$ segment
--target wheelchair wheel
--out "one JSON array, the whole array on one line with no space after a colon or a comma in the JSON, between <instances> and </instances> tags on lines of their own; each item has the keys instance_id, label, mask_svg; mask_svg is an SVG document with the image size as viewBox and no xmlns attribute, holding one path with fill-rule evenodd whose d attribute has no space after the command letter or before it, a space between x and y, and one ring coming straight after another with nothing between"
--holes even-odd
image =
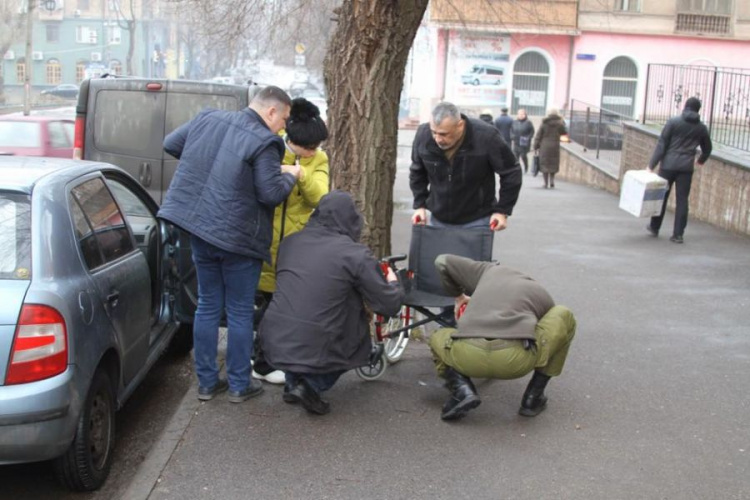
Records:
<instances>
[{"instance_id":1,"label":"wheelchair wheel","mask_svg":"<svg viewBox=\"0 0 750 500\"><path fill-rule=\"evenodd\" d=\"M359 367L355 369L356 374L362 379L366 381L373 381L382 377L386 370L388 362L384 353L377 357L377 358L373 363Z\"/></svg>"},{"instance_id":2,"label":"wheelchair wheel","mask_svg":"<svg viewBox=\"0 0 750 500\"><path fill-rule=\"evenodd\" d=\"M402 332L396 336L388 338L385 342L385 357L390 364L394 364L400 360L409 342L409 330ZM394 331L400 329L409 327L412 320L411 314L413 313L408 306L402 306L398 316L390 319L386 325L384 325L385 332Z\"/></svg>"}]
</instances>

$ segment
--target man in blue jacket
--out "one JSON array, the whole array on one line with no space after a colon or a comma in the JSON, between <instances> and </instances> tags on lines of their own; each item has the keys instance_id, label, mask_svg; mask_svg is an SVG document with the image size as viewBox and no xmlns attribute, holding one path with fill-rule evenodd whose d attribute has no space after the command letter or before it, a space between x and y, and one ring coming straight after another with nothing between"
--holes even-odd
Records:
<instances>
[{"instance_id":1,"label":"man in blue jacket","mask_svg":"<svg viewBox=\"0 0 750 500\"><path fill-rule=\"evenodd\" d=\"M193 324L195 367L199 383L199 400L209 400L229 388L229 402L240 403L262 392L262 384L250 378L253 328L254 297L263 261L269 261L273 213L276 206L288 197L300 174L300 166L281 166L285 146L278 132L284 127L290 111L291 99L279 87L269 86L254 95L248 108L238 111L205 110L167 136L164 142L165 151L179 159L178 167L158 216L175 224L191 235L192 254L198 278L198 305ZM220 378L217 363L218 329L225 308L228 325L228 341L226 358L227 380Z\"/></svg>"},{"instance_id":2,"label":"man in blue jacket","mask_svg":"<svg viewBox=\"0 0 750 500\"><path fill-rule=\"evenodd\" d=\"M703 165L711 154L712 144L707 127L700 120L701 101L697 98L692 97L687 100L682 114L670 119L663 129L656 148L649 164L649 168L652 172L660 162L659 176L668 181L668 187L660 215L652 218L647 230L654 236L658 236L666 209L669 196L673 183L676 187L676 207L673 234L669 241L682 244L688 217L689 197L697 147L701 148L701 154L697 161L697 165Z\"/></svg>"}]
</instances>

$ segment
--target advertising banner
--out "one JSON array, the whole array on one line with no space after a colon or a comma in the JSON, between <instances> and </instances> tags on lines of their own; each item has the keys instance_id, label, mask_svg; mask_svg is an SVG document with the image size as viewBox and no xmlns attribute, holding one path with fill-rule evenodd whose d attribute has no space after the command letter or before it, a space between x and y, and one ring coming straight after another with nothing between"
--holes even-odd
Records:
<instances>
[{"instance_id":1,"label":"advertising banner","mask_svg":"<svg viewBox=\"0 0 750 500\"><path fill-rule=\"evenodd\" d=\"M462 33L452 30L449 35L448 55L445 88L446 100L461 106L504 106L508 104L509 68L510 37L501 35Z\"/></svg>"}]
</instances>

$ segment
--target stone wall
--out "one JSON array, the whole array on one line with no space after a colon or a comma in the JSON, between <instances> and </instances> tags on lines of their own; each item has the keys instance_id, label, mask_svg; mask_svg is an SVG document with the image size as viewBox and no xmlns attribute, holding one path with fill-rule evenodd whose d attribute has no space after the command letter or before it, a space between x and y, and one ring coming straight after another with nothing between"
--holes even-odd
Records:
<instances>
[{"instance_id":1,"label":"stone wall","mask_svg":"<svg viewBox=\"0 0 750 500\"><path fill-rule=\"evenodd\" d=\"M750 235L750 156L738 156L731 153L728 149L715 145L714 151L704 166L697 166L693 177L689 208L690 217L715 225L724 229ZM647 166L658 140L660 130L638 124L626 124L625 129L622 160L619 176L621 180L627 170L634 169L642 169ZM674 209L674 196L672 193L669 203L670 209Z\"/></svg>"},{"instance_id":2,"label":"stone wall","mask_svg":"<svg viewBox=\"0 0 750 500\"><path fill-rule=\"evenodd\" d=\"M698 166L694 174L691 191L689 209L691 218L701 220L727 230L750 235L750 154L733 154L732 150L715 145L713 153L704 166ZM561 144L561 160L558 178L602 189L619 196L620 185L625 172L629 170L646 168L657 143L660 132L660 128L631 123L625 124L623 146L619 170L619 174L615 176L588 154L584 154L577 144ZM670 210L674 210L674 194L672 194L668 206Z\"/></svg>"},{"instance_id":3,"label":"stone wall","mask_svg":"<svg viewBox=\"0 0 750 500\"><path fill-rule=\"evenodd\" d=\"M579 151L580 147L575 144L561 144L560 170L556 177L567 181L590 186L605 190L615 195L619 195L619 183L618 179L608 172L598 166L595 159L590 159ZM531 162L531 154L529 158Z\"/></svg>"}]
</instances>

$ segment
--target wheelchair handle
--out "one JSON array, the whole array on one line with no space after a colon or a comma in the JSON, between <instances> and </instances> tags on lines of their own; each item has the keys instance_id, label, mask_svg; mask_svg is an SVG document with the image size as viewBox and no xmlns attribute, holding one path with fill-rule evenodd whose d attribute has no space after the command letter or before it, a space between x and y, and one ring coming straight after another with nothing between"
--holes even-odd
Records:
<instances>
[{"instance_id":1,"label":"wheelchair handle","mask_svg":"<svg viewBox=\"0 0 750 500\"><path fill-rule=\"evenodd\" d=\"M405 254L398 254L391 256L385 257L381 259L381 262L386 263L391 267L394 267L394 264L397 262L403 261L407 259L407 255Z\"/></svg>"}]
</instances>

